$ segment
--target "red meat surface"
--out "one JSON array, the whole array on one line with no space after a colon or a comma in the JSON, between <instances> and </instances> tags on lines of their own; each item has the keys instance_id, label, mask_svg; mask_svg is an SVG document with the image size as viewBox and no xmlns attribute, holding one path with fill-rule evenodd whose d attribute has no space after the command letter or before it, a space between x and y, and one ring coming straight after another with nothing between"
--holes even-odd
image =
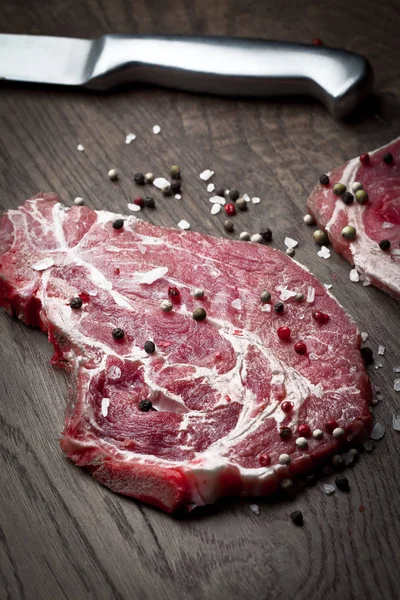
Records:
<instances>
[{"instance_id":1,"label":"red meat surface","mask_svg":"<svg viewBox=\"0 0 400 600\"><path fill-rule=\"evenodd\" d=\"M387 145L369 153L370 158L368 164L363 164L358 157L329 172L330 184L326 186L317 183L307 202L308 210L314 217L319 227L325 229L335 250L350 262L364 278L365 283L370 283L396 298L400 298L400 137ZM350 193L353 182L360 182L370 198L366 204L361 205L354 201L351 205L346 205L332 190L334 183L342 182ZM349 224L356 228L357 236L354 241L347 241L341 234L342 228ZM388 240L391 245L389 250L382 250L378 244L383 240ZM393 161L386 165L383 157L388 153L392 154Z\"/></svg>"},{"instance_id":2,"label":"red meat surface","mask_svg":"<svg viewBox=\"0 0 400 600\"><path fill-rule=\"evenodd\" d=\"M131 216L124 218L124 228L117 230L111 225L118 215L82 207L65 208L54 194L42 194L25 202L18 210L9 210L0 220L0 305L11 315L46 332L56 351L51 362L70 371L71 393L60 447L76 465L87 467L101 484L168 512L210 503L226 495L267 495L279 490L281 480L306 472L354 438L370 429L370 385L360 354L359 331L340 305L308 271L279 251L259 244L230 241L192 232L157 227ZM181 297L170 312L161 311L160 302L168 298L168 287L177 286ZM310 427L306 446L297 447L298 427L305 424ZM191 314L196 307L205 307L207 318L197 322ZM281 340L276 331L281 325L291 328L290 340ZM144 413L138 406L142 399L151 400L153 409ZM259 294L266 289L272 293L271 303L262 304ZM148 355L143 349L146 341L154 341L157 351ZM69 301L79 295L83 301L82 308L72 309ZM293 347L300 340L306 344L306 354L298 354ZM330 319L323 323L316 320L313 311L324 312ZM124 338L116 341L111 332L117 327L124 330ZM330 422L335 420L339 431L340 437L333 436ZM194 298L194 288L204 288L204 298ZM273 306L283 298L284 310L278 314ZM282 439L281 427L289 428L289 438ZM315 429L324 431L321 440L312 436ZM304 294L304 299L295 299L294 294Z\"/></svg>"}]
</instances>

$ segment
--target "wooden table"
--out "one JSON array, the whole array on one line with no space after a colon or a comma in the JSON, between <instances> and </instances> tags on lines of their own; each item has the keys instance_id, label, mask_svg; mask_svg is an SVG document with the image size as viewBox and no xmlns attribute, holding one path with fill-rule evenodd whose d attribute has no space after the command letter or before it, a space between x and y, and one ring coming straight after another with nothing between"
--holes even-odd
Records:
<instances>
[{"instance_id":1,"label":"wooden table","mask_svg":"<svg viewBox=\"0 0 400 600\"><path fill-rule=\"evenodd\" d=\"M66 377L47 363L52 351L44 335L0 314L1 475L0 502L0 598L16 600L102 599L175 600L372 599L399 599L400 517L400 435L391 428L392 413L400 408L400 396L393 391L393 367L399 363L399 304L375 289L349 282L349 265L334 254L327 262L319 258L309 230L302 222L306 199L320 173L351 157L385 143L400 133L399 8L393 3L333 1L239 2L235 0L170 0L97 2L93 0L19 3L5 0L0 5L0 32L95 37L108 32L131 33L182 33L243 35L307 42L318 36L329 46L340 46L366 55L372 64L376 75L376 95L362 114L347 122L335 122L322 106L310 101L252 101L216 98L152 89L125 90L112 95L97 95L78 90L2 87L0 98L0 209L13 207L40 190L56 190L67 204L80 195L90 207L122 211L137 190L130 177L138 170L166 174L171 164L181 165L185 190L182 200L157 196L159 209L144 216L156 224L175 226L184 217L194 229L223 236L223 215L211 216L204 185L198 174L208 166L216 171L215 182L261 197L261 203L235 218L236 230L258 231L262 225L272 227L275 247L282 248L286 234L300 241L296 256L324 282L333 284L332 292L350 312L376 352L379 343L387 346L382 369L371 369L372 382L380 387L385 399L373 410L377 420L387 425L386 437L372 454L364 454L358 465L348 472L352 493L325 496L321 483L289 502L259 502L261 513L258 517L249 509L250 501L227 501L181 521L111 493L65 459L58 445L67 393ZM295 528L288 516L296 507L304 512L305 528ZM110 166L120 169L120 183L112 184L106 176ZM136 132L137 140L126 146L125 135ZM162 126L160 136L151 131L154 124ZM85 152L77 152L78 143L84 144Z\"/></svg>"}]
</instances>

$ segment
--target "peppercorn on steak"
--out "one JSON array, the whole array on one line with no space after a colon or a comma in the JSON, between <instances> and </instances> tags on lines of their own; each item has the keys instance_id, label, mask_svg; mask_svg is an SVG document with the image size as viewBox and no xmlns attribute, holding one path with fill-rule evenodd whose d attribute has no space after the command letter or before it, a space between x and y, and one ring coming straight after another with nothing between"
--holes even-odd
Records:
<instances>
[{"instance_id":1,"label":"peppercorn on steak","mask_svg":"<svg viewBox=\"0 0 400 600\"><path fill-rule=\"evenodd\" d=\"M369 410L370 386L359 350L360 342L357 328L338 303L310 273L281 252L266 246L219 239L198 233L154 226L141 220L78 206L65 208L54 194L42 194L9 211L0 219L0 303L8 313L46 332L55 349L52 363L70 371L71 396L60 446L76 465L87 467L99 482L118 492L158 507L167 512L206 504L228 495L264 495L276 492L284 481L305 473L350 440L368 431L371 419Z\"/></svg>"},{"instance_id":2,"label":"peppercorn on steak","mask_svg":"<svg viewBox=\"0 0 400 600\"><path fill-rule=\"evenodd\" d=\"M396 298L400 297L400 137L388 144L374 151L353 159L323 175L308 199L308 210L320 227L325 229L335 250L354 265L366 285L370 283Z\"/></svg>"}]
</instances>

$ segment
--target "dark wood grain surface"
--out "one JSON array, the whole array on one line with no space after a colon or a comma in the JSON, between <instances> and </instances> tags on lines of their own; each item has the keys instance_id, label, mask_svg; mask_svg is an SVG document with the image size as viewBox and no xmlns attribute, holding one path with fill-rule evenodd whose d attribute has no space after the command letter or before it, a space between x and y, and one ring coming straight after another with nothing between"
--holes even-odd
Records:
<instances>
[{"instance_id":1,"label":"dark wood grain surface","mask_svg":"<svg viewBox=\"0 0 400 600\"><path fill-rule=\"evenodd\" d=\"M79 599L200 600L347 599L368 600L400 598L400 536L400 435L391 428L392 412L400 410L400 396L393 389L393 367L399 363L399 304L373 288L349 282L349 265L334 254L327 262L319 258L309 230L302 222L306 199L320 173L362 152L386 143L400 133L400 3L344 0L265 2L229 0L135 1L75 0L3 0L0 5L0 32L94 37L107 32L229 34L307 42L318 36L327 44L357 51L368 57L375 71L375 96L357 117L347 122L335 122L323 107L311 101L251 101L214 98L160 90L138 89L100 96L79 90L0 87L0 209L15 207L39 190L56 190L67 205L81 195L88 206L125 212L127 203L138 191L131 178L135 171L149 171L165 176L171 163L182 167L184 188L181 201L156 194L157 210L142 215L156 224L175 226L181 218L187 218L193 229L223 236L223 215L211 216L204 184L198 174L208 166L216 171L215 182L261 197L261 203L235 218L236 234L244 229L255 232L265 225L274 231L274 245L282 249L285 234L301 241L295 256L324 282L333 284L332 292L351 313L375 352L379 343L387 346L382 369L371 368L372 382L381 388L384 399L374 410L376 418L387 426L386 438L348 473L352 493L325 496L321 483L289 502L259 502L260 516L251 513L249 501L228 501L180 520L111 493L65 459L58 444L67 394L67 378L48 364L52 349L44 335L0 314L0 474L0 598L36 600ZM290 522L289 513L296 508L303 510L306 525L301 530ZM120 182L112 184L106 176L111 166L120 169ZM129 131L138 137L130 146L123 143ZM161 126L161 135L151 133L155 123ZM76 152L77 143L83 143L86 152Z\"/></svg>"}]
</instances>

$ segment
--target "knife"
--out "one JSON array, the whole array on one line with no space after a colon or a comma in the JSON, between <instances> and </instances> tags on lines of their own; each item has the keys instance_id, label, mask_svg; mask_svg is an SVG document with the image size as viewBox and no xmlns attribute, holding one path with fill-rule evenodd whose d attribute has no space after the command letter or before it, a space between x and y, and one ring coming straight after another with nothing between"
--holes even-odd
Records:
<instances>
[{"instance_id":1,"label":"knife","mask_svg":"<svg viewBox=\"0 0 400 600\"><path fill-rule=\"evenodd\" d=\"M0 34L0 79L16 82L78 86L104 91L120 84L143 83L195 92L235 96L310 95L322 101L334 117L341 118L351 112L369 93L372 87L372 68L365 58L353 52L328 47L244 38L220 37L107 35L93 40L45 36Z\"/></svg>"}]
</instances>

